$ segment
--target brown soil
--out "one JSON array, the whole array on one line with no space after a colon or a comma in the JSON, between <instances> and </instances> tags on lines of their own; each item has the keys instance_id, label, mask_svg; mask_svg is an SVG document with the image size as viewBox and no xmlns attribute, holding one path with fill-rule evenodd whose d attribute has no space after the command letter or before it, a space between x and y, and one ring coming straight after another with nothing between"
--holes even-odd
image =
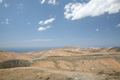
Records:
<instances>
[{"instance_id":1,"label":"brown soil","mask_svg":"<svg viewBox=\"0 0 120 80\"><path fill-rule=\"evenodd\" d=\"M0 70L0 80L56 80L60 79L63 80L67 80L68 77L65 75L59 73L59 74L54 73L50 72L47 72L41 69L37 69L27 68L15 68L11 69L6 69Z\"/></svg>"},{"instance_id":2,"label":"brown soil","mask_svg":"<svg viewBox=\"0 0 120 80\"><path fill-rule=\"evenodd\" d=\"M12 52L0 50L0 61L7 60L20 59L29 59L31 58L25 55L20 54Z\"/></svg>"}]
</instances>

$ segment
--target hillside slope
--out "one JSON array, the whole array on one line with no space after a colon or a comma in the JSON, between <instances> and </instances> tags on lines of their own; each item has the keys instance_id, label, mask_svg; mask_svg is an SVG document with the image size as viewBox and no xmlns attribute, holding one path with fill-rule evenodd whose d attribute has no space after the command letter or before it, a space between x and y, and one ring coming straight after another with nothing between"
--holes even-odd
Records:
<instances>
[{"instance_id":1,"label":"hillside slope","mask_svg":"<svg viewBox=\"0 0 120 80\"><path fill-rule=\"evenodd\" d=\"M19 59L29 59L31 58L25 55L20 54L12 52L1 50L0 51L0 61L4 60L8 60Z\"/></svg>"},{"instance_id":2,"label":"hillside slope","mask_svg":"<svg viewBox=\"0 0 120 80\"><path fill-rule=\"evenodd\" d=\"M85 47L71 46L67 46L69 47L58 48L50 49L46 49L37 51L29 52L23 52L22 54L26 55L32 58L42 58L51 57L66 56L77 56L88 55L103 54L119 54L120 52L120 47L103 47L99 48L91 47Z\"/></svg>"}]
</instances>

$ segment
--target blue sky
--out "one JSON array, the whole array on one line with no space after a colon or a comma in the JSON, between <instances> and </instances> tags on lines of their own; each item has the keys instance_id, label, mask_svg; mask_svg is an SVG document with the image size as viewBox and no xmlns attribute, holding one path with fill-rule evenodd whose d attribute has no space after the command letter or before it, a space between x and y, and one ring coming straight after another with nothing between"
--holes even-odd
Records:
<instances>
[{"instance_id":1,"label":"blue sky","mask_svg":"<svg viewBox=\"0 0 120 80\"><path fill-rule=\"evenodd\" d=\"M99 47L120 46L120 0L0 0L0 48L18 47L54 47L73 46L84 46Z\"/></svg>"}]
</instances>

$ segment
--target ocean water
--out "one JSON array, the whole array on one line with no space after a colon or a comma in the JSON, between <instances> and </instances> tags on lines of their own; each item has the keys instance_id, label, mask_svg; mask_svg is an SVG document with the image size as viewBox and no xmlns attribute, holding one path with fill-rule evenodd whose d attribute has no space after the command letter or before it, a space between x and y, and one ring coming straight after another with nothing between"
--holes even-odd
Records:
<instances>
[{"instance_id":1,"label":"ocean water","mask_svg":"<svg viewBox=\"0 0 120 80\"><path fill-rule=\"evenodd\" d=\"M2 50L14 52L18 53L23 52L29 52L38 50L47 49L56 48L60 48L58 47L32 47L34 48L30 47L32 48L0 48L0 50Z\"/></svg>"}]
</instances>

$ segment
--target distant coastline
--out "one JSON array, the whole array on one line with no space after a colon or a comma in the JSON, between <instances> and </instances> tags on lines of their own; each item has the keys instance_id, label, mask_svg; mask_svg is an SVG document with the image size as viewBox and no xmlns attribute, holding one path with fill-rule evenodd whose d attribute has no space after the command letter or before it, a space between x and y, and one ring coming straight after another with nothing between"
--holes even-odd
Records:
<instances>
[{"instance_id":1,"label":"distant coastline","mask_svg":"<svg viewBox=\"0 0 120 80\"><path fill-rule=\"evenodd\" d=\"M0 50L3 50L17 53L24 52L29 52L38 50L47 49L56 48L69 47L67 46L61 46L57 47L20 47L12 48L14 47L10 48L0 48ZM91 47L99 48L104 47L102 46L93 46ZM77 46L80 47L90 47L88 46ZM111 46L113 47L120 47L120 46ZM110 47L110 46L103 46L105 47Z\"/></svg>"},{"instance_id":2,"label":"distant coastline","mask_svg":"<svg viewBox=\"0 0 120 80\"><path fill-rule=\"evenodd\" d=\"M3 50L13 52L17 53L24 52L29 52L37 50L48 49L53 48L53 47L32 47L34 48L31 47L29 48L0 48L0 50ZM59 47L55 47L54 48L58 48Z\"/></svg>"}]
</instances>

